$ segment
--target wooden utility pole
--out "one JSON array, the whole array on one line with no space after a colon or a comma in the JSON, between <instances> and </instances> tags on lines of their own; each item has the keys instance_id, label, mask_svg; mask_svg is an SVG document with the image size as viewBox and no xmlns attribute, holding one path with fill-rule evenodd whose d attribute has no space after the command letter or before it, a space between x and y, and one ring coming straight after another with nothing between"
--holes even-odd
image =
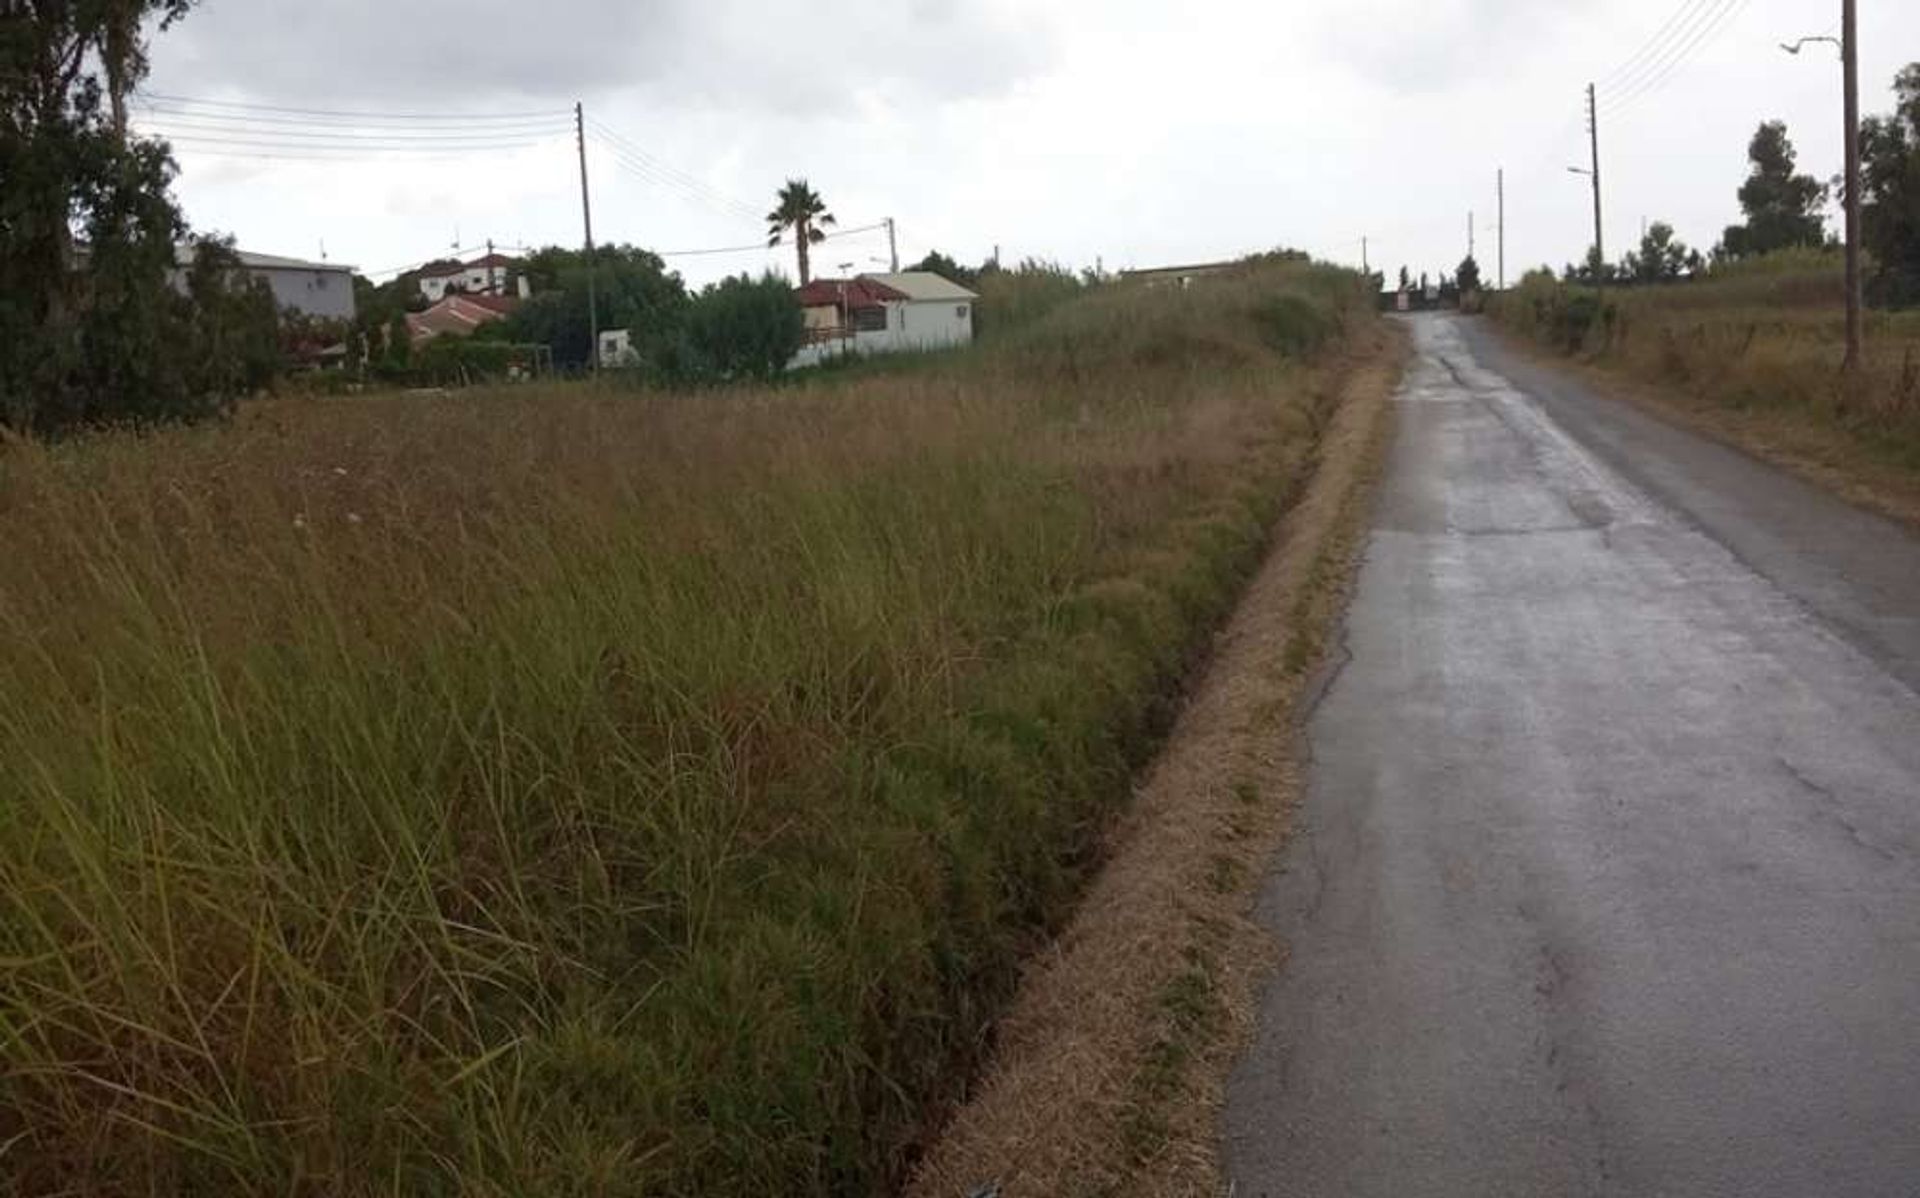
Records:
<instances>
[{"instance_id":1,"label":"wooden utility pole","mask_svg":"<svg viewBox=\"0 0 1920 1198\"><path fill-rule=\"evenodd\" d=\"M1842 51L1844 84L1845 164L1844 206L1846 241L1845 257L1846 289L1846 349L1843 370L1850 375L1857 373L1863 364L1862 331L1862 285L1860 265L1861 213L1861 177L1858 102L1858 50L1856 0L1842 0Z\"/></svg>"},{"instance_id":2,"label":"wooden utility pole","mask_svg":"<svg viewBox=\"0 0 1920 1198\"><path fill-rule=\"evenodd\" d=\"M579 160L585 243L590 334L589 370L597 373L599 366L597 291L597 262L592 227L583 102L576 102L576 131Z\"/></svg>"},{"instance_id":3,"label":"wooden utility pole","mask_svg":"<svg viewBox=\"0 0 1920 1198\"><path fill-rule=\"evenodd\" d=\"M1598 152L1598 115L1596 86L1590 82L1588 89L1588 101L1591 156L1591 180L1593 192L1595 261L1594 266L1594 281L1597 288L1604 286L1606 263L1604 247L1600 158Z\"/></svg>"},{"instance_id":4,"label":"wooden utility pole","mask_svg":"<svg viewBox=\"0 0 1920 1198\"><path fill-rule=\"evenodd\" d=\"M1497 170L1497 191L1498 205L1497 232L1498 258L1497 277L1499 290L1505 291L1504 254L1504 168Z\"/></svg>"}]
</instances>

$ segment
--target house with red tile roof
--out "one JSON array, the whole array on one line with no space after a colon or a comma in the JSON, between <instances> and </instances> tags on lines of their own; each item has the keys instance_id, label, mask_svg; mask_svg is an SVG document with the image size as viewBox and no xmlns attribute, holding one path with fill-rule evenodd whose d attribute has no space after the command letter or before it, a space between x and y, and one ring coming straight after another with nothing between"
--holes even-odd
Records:
<instances>
[{"instance_id":1,"label":"house with red tile roof","mask_svg":"<svg viewBox=\"0 0 1920 1198\"><path fill-rule=\"evenodd\" d=\"M443 335L468 336L484 325L505 319L519 306L518 297L452 292L423 312L407 314L406 319L412 341L418 343Z\"/></svg>"}]
</instances>

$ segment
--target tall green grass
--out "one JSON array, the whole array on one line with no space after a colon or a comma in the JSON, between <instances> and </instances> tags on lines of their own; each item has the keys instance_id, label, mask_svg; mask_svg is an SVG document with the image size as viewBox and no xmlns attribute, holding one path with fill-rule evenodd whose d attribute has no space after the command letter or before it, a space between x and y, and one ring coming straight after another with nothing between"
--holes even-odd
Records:
<instances>
[{"instance_id":1,"label":"tall green grass","mask_svg":"<svg viewBox=\"0 0 1920 1198\"><path fill-rule=\"evenodd\" d=\"M938 369L765 391L638 397L579 388L264 405L229 426L0 448L0 1172L22 1194L872 1194L889 1184L978 1054L1024 952L1064 913L1186 670L1259 553L1265 531L1304 479L1343 337L1368 316L1354 278L1298 267L1161 294L1103 291Z\"/></svg>"}]
</instances>

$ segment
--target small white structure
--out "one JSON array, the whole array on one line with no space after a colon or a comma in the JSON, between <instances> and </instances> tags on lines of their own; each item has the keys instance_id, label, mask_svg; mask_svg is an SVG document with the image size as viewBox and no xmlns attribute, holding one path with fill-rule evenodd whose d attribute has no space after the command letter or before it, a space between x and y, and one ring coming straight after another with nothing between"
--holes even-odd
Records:
<instances>
[{"instance_id":1,"label":"small white structure","mask_svg":"<svg viewBox=\"0 0 1920 1198\"><path fill-rule=\"evenodd\" d=\"M806 317L807 341L790 366L810 366L840 355L934 350L968 344L973 340L973 311L978 294L930 271L862 275L854 279L817 279L797 292Z\"/></svg>"},{"instance_id":2,"label":"small white structure","mask_svg":"<svg viewBox=\"0 0 1920 1198\"><path fill-rule=\"evenodd\" d=\"M620 369L638 365L638 357L632 345L631 329L601 330L599 335L598 362L601 369Z\"/></svg>"}]
</instances>

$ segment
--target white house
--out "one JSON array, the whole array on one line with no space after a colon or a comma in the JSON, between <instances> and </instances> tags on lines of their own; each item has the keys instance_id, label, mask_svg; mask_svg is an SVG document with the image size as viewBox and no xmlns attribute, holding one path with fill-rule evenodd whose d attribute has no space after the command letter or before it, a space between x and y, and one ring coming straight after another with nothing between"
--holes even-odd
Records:
<instances>
[{"instance_id":1,"label":"white house","mask_svg":"<svg viewBox=\"0 0 1920 1198\"><path fill-rule=\"evenodd\" d=\"M475 295L515 296L526 299L525 277L520 277L517 288L510 286L510 277L519 264L517 259L495 253L487 255L468 263L449 261L431 264L420 272L417 279L420 292L429 302L438 303L451 291Z\"/></svg>"},{"instance_id":2,"label":"white house","mask_svg":"<svg viewBox=\"0 0 1920 1198\"><path fill-rule=\"evenodd\" d=\"M242 268L254 279L267 283L277 309L325 319L351 321L357 315L353 282L354 268L347 265L303 260L236 249L234 253ZM185 243L176 248L176 268L169 274L172 285L178 290L185 291L187 277L198 252L197 244Z\"/></svg>"},{"instance_id":3,"label":"white house","mask_svg":"<svg viewBox=\"0 0 1920 1198\"><path fill-rule=\"evenodd\" d=\"M842 354L866 354L938 349L971 343L973 336L973 310L978 294L930 271L862 275L853 279L816 279L797 292L806 316L807 340L792 366L809 366Z\"/></svg>"}]
</instances>

